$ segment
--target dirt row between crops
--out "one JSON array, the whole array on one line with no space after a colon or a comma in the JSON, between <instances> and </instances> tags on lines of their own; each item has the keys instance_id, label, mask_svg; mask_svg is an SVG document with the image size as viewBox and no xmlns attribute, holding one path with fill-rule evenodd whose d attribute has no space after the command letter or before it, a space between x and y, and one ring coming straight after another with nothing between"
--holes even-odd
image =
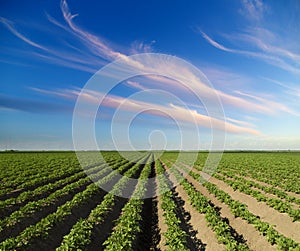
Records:
<instances>
[{"instance_id":1,"label":"dirt row between crops","mask_svg":"<svg viewBox=\"0 0 300 251\"><path fill-rule=\"evenodd\" d=\"M165 245L166 241L166 239L164 235L165 234L167 230L167 226L164 222L164 218L163 213L162 207L161 209L162 201L161 196L158 196L157 198L158 204L157 202L158 218L158 226L160 234L160 240L157 246L157 249L163 251L167 250L167 246Z\"/></svg>"},{"instance_id":2,"label":"dirt row between crops","mask_svg":"<svg viewBox=\"0 0 300 251\"><path fill-rule=\"evenodd\" d=\"M23 218L21 218L17 224L13 226L7 226L0 234L0 240L1 242L8 238L12 237L16 237L18 235L24 230L31 225L34 225L50 214L54 213L57 209L60 205L61 206L73 198L76 194L85 190L87 186L91 184L93 182L88 182L79 188L74 189L73 191L66 195L58 199L52 204L45 207L40 211L37 211Z\"/></svg>"},{"instance_id":3,"label":"dirt row between crops","mask_svg":"<svg viewBox=\"0 0 300 251\"><path fill-rule=\"evenodd\" d=\"M152 180L146 184L146 189L152 197L148 198L144 200L143 209L141 215L142 221L141 219L140 224L141 232L137 233L136 239L133 246L133 250L157 250L158 243L160 242L160 230L158 224L159 224L158 207L158 199L154 196L158 186L157 180L152 178L156 177L155 162L151 162L151 173L149 177Z\"/></svg>"},{"instance_id":4,"label":"dirt row between crops","mask_svg":"<svg viewBox=\"0 0 300 251\"><path fill-rule=\"evenodd\" d=\"M242 192L235 191L229 186L225 183L212 177L210 182L216 185L221 189L229 194L235 200L237 200L247 205L250 212L254 214L259 216L262 220L267 222L273 225L275 229L287 237L289 237L298 242L300 242L300 222L293 222L290 216L285 213L281 213L267 205L265 202L259 202L254 198L252 196L241 193Z\"/></svg>"},{"instance_id":5,"label":"dirt row between crops","mask_svg":"<svg viewBox=\"0 0 300 251\"><path fill-rule=\"evenodd\" d=\"M218 243L218 241L216 235L212 229L207 225L207 222L204 215L199 213L190 203L188 199L189 196L188 196L181 185L180 185L176 187L176 192L181 196L183 201L185 201L184 206L184 210L189 213L191 217L190 219L190 223L192 226L197 232L197 233L196 237L203 242L205 246L205 250L210 251L220 250L224 250L225 246L222 244Z\"/></svg>"},{"instance_id":6,"label":"dirt row between crops","mask_svg":"<svg viewBox=\"0 0 300 251\"><path fill-rule=\"evenodd\" d=\"M233 199L241 202L247 205L249 211L254 214L260 217L261 220L265 221L274 226L274 228L285 236L290 238L294 240L299 243L300 241L300 222L293 222L291 218L288 214L279 212L269 206L264 202L258 202L256 199L249 195L236 191L224 182L213 177L212 176L209 180L210 183L217 185L217 187L230 195ZM193 171L201 174L203 173L194 169Z\"/></svg>"},{"instance_id":7,"label":"dirt row between crops","mask_svg":"<svg viewBox=\"0 0 300 251\"><path fill-rule=\"evenodd\" d=\"M196 211L190 203L188 199L189 197L184 190L182 186L179 185L172 189L174 199L179 211L178 215L182 223L181 228L188 234L187 239L187 247L189 250L198 251L205 250L209 251L224 250L225 246L219 243L216 237L216 235L210 227L208 227L207 222L204 215ZM158 196L158 213L159 219L158 224L160 231L161 238L158 246L156 247L160 250L163 251L167 250L166 239L164 235L167 230L167 226L164 222L163 210L161 208L161 196ZM168 181L172 188L172 184L175 179L173 179L167 174Z\"/></svg>"},{"instance_id":8,"label":"dirt row between crops","mask_svg":"<svg viewBox=\"0 0 300 251\"><path fill-rule=\"evenodd\" d=\"M264 195L265 196L271 199L273 198L278 199L284 202L288 202L292 207L294 209L298 209L299 211L300 207L298 204L297 204L293 202L289 202L288 200L284 199L281 198L276 195L268 193L260 189L255 187L251 187L252 190L254 190L258 191ZM217 174L229 180L235 181L235 179L230 177L228 177L220 173ZM238 182L240 182L239 180Z\"/></svg>"},{"instance_id":9,"label":"dirt row between crops","mask_svg":"<svg viewBox=\"0 0 300 251\"><path fill-rule=\"evenodd\" d=\"M274 187L274 186L272 186L272 185L265 182L260 181L255 179L248 176L242 176L238 174L237 175L237 176L241 177L247 180L255 182L261 185L269 187ZM287 191L280 187L276 186L275 187L275 188L276 188L287 193L289 195L297 198L300 199L300 194L294 193L296 192L291 192Z\"/></svg>"},{"instance_id":10,"label":"dirt row between crops","mask_svg":"<svg viewBox=\"0 0 300 251\"><path fill-rule=\"evenodd\" d=\"M5 194L0 196L0 200L5 200L10 198L14 198L18 197L21 193L35 190L35 189L51 183L54 183L60 180L62 180L69 177L79 173L83 171L81 170L77 170L77 171L63 175L62 175L58 177L54 177L54 178L39 182L38 183L33 185L29 185L25 187L21 188L17 188ZM84 171L86 171L90 169L101 165L101 163L96 163L98 164L90 165L90 166L85 168ZM95 170L94 172L90 173L90 175L96 172Z\"/></svg>"},{"instance_id":11,"label":"dirt row between crops","mask_svg":"<svg viewBox=\"0 0 300 251\"><path fill-rule=\"evenodd\" d=\"M79 219L88 217L90 213L102 200L106 192L99 188L99 192L94 195L85 203L72 210L72 214L67 216L65 220L57 224L50 230L47 239L36 238L27 250L54 250L58 246L59 246L65 235L68 234L73 226ZM0 240L2 241L7 238L16 236L21 233L24 229L30 225L33 225L37 223L43 218L56 211L58 207L71 200L76 194L85 190L88 185L92 183L91 180L84 185L77 189L75 189L67 195L59 199L52 205L45 207L41 211L33 213L30 217L26 217L19 222L15 227L7 228L0 235ZM121 210L128 199L118 198L112 211L108 213L108 219L101 225L100 229L95 228L93 234L91 248L93 245L93 238L96 233L100 235L94 240L97 244L103 237L103 228L107 230L105 233L111 233L108 229L114 227L114 219L117 219L121 212ZM112 188L120 178L114 177L108 184L108 188ZM136 178L140 175L141 169L136 174ZM98 178L101 179L105 174ZM127 190L131 188L127 188ZM96 249L98 249L98 245Z\"/></svg>"},{"instance_id":12,"label":"dirt row between crops","mask_svg":"<svg viewBox=\"0 0 300 251\"><path fill-rule=\"evenodd\" d=\"M276 250L276 245L271 245L264 236L263 236L255 229L253 225L251 225L246 221L241 218L237 218L231 213L230 208L226 204L221 202L213 195L209 193L207 189L193 178L185 173L181 169L177 167L181 174L186 176L186 179L200 192L209 199L210 199L212 203L216 206L220 208L220 214L222 218L227 218L231 227L236 230L236 232L240 235L245 239L247 244L251 250L255 250L259 251L264 250ZM214 250L220 250L219 248Z\"/></svg>"}]
</instances>

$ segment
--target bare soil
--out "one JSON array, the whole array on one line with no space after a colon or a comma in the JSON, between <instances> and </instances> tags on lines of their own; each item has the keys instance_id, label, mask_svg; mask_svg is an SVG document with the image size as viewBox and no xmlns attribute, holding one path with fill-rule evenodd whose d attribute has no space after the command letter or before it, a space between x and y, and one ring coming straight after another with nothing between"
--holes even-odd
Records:
<instances>
[{"instance_id":1,"label":"bare soil","mask_svg":"<svg viewBox=\"0 0 300 251\"><path fill-rule=\"evenodd\" d=\"M288 201L277 196L273 194L268 193L260 189L255 187L251 187L251 189L261 192L262 194L269 198L274 198L282 200L283 202L287 202L291 205L293 209L300 209L300 206L295 203L291 202ZM236 180L233 178L227 177L219 173L217 174L224 177L227 179L232 180Z\"/></svg>"},{"instance_id":2,"label":"bare soil","mask_svg":"<svg viewBox=\"0 0 300 251\"><path fill-rule=\"evenodd\" d=\"M176 190L185 202L183 206L185 211L189 213L190 217L190 221L189 221L193 229L197 230L196 238L203 241L204 247L205 250L209 251L224 250L224 245L219 243L217 239L215 234L211 228L207 226L207 222L205 219L204 215L197 212L189 202L188 199L187 201L188 196L182 187L183 186L178 186L177 185Z\"/></svg>"},{"instance_id":3,"label":"bare soil","mask_svg":"<svg viewBox=\"0 0 300 251\"><path fill-rule=\"evenodd\" d=\"M247 205L250 212L258 216L263 220L273 225L276 230L286 236L300 243L300 222L293 222L291 218L288 214L284 213L280 213L263 202L258 202L256 199L249 195L244 194L238 191L234 191L232 188L222 181L218 180L212 176L209 182L210 182L216 185L225 192L229 194L233 199L241 202Z\"/></svg>"},{"instance_id":4,"label":"bare soil","mask_svg":"<svg viewBox=\"0 0 300 251\"><path fill-rule=\"evenodd\" d=\"M55 212L57 208L73 198L73 196L80 192L84 191L88 185L92 183L93 182L89 181L83 186L77 189L75 189L70 193L57 200L55 203L46 207L41 211L36 212L29 216L21 219L19 223L11 227L7 227L5 230L0 233L0 241L2 241L6 239L7 238L14 237L21 233L24 229L31 225L35 224L48 215Z\"/></svg>"},{"instance_id":5,"label":"bare soil","mask_svg":"<svg viewBox=\"0 0 300 251\"><path fill-rule=\"evenodd\" d=\"M214 205L220 208L220 213L221 217L228 219L228 223L236 230L238 234L242 235L246 241L246 243L250 249L259 251L264 250L276 250L276 245L272 245L267 241L265 237L260 234L254 227L253 225L249 224L244 220L240 218L236 218L231 212L229 207L224 203L220 202L216 197L208 192L206 188L190 176L186 176L187 180L193 184L195 188L208 198L209 198ZM200 173L199 171L196 172ZM211 181L212 177L210 180Z\"/></svg>"},{"instance_id":6,"label":"bare soil","mask_svg":"<svg viewBox=\"0 0 300 251\"><path fill-rule=\"evenodd\" d=\"M259 202L253 197L249 195L242 193L238 191L234 191L231 187L224 182L213 177L211 177L208 181L218 186L218 188L229 194L233 199L241 202L247 205L249 211L256 215L260 217L260 219L274 226L274 228L285 236L290 238L294 240L299 243L300 241L300 222L293 222L291 217L285 213L281 213L267 205L265 202ZM192 170L201 174L203 173L196 170Z\"/></svg>"},{"instance_id":7,"label":"bare soil","mask_svg":"<svg viewBox=\"0 0 300 251\"><path fill-rule=\"evenodd\" d=\"M167 230L167 226L164 222L163 211L161 207L162 202L161 197L162 196L158 196L157 199L158 203L157 204L158 226L160 234L160 240L157 246L158 249L164 251L167 249L167 246L165 245L166 241L164 234Z\"/></svg>"},{"instance_id":8,"label":"bare soil","mask_svg":"<svg viewBox=\"0 0 300 251\"><path fill-rule=\"evenodd\" d=\"M259 181L248 176L246 176L236 175L239 176L248 180L253 181L261 185L269 187L272 187L272 185L261 181ZM293 192L285 191L283 188L276 186L276 188L285 192L289 195L297 198L300 199L300 194L298 194Z\"/></svg>"}]
</instances>

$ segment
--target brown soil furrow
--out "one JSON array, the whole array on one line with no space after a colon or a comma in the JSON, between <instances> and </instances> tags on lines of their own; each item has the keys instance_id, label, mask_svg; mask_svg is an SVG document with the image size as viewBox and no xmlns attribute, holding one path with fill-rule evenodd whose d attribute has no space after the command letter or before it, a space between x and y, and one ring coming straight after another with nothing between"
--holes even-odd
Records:
<instances>
[{"instance_id":1,"label":"brown soil furrow","mask_svg":"<svg viewBox=\"0 0 300 251\"><path fill-rule=\"evenodd\" d=\"M192 177L188 176L187 179L203 194L210 199L215 206L220 207L220 212L221 216L227 218L229 221L230 226L231 226L236 230L238 234L243 235L243 236L246 241L246 242L250 249L259 251L262 250L275 250L275 247L270 244L266 239L266 238L261 235L253 226L249 224L244 220L240 218L236 218L231 212L229 206L228 206L224 203L221 202L206 190L207 189L193 179Z\"/></svg>"},{"instance_id":2,"label":"brown soil furrow","mask_svg":"<svg viewBox=\"0 0 300 251\"><path fill-rule=\"evenodd\" d=\"M69 233L74 224L81 218L86 218L89 214L91 210L97 206L97 205L102 199L106 193L102 190L99 190L98 194L89 199L85 204L76 208L72 210L72 214L67 216L65 220L56 224L49 232L49 237L45 239L41 238L36 239L27 249L28 251L45 250L55 250L55 248L59 246L62 241L64 236Z\"/></svg>"},{"instance_id":3,"label":"brown soil furrow","mask_svg":"<svg viewBox=\"0 0 300 251\"><path fill-rule=\"evenodd\" d=\"M263 220L273 225L276 230L286 236L300 243L300 222L293 222L290 216L284 213L280 213L276 210L270 207L264 202L259 202L254 198L250 195L244 194L238 191L234 191L231 187L222 181L218 180L212 176L209 182L210 182L218 186L218 188L229 194L233 199L241 202L247 205L250 212L258 216Z\"/></svg>"},{"instance_id":4,"label":"brown soil furrow","mask_svg":"<svg viewBox=\"0 0 300 251\"><path fill-rule=\"evenodd\" d=\"M135 244L134 242L133 249L136 250L145 250L158 251L159 249L157 248L160 238L158 224L157 203L157 199L153 197L157 193L155 193L158 188L157 185L157 179L148 180L146 187L147 193L149 193L152 197L146 199L144 199L143 209L141 215L142 219L140 222L141 232L137 233ZM156 175L154 161L151 164L151 173L149 178L154 178Z\"/></svg>"},{"instance_id":5,"label":"brown soil furrow","mask_svg":"<svg viewBox=\"0 0 300 251\"><path fill-rule=\"evenodd\" d=\"M248 176L242 176L238 174L236 175L240 177L241 177L247 180L252 181L264 186L271 187L272 187L272 185L265 182L260 181L255 179ZM296 192L291 192L287 191L280 187L276 186L276 188L285 192L289 195L297 198L300 199L300 194L294 193Z\"/></svg>"},{"instance_id":6,"label":"brown soil furrow","mask_svg":"<svg viewBox=\"0 0 300 251\"><path fill-rule=\"evenodd\" d=\"M80 177L73 180L62 185L56 187L54 190L50 191L49 190L41 194L34 196L31 198L24 201L25 202L18 203L11 205L8 206L2 210L0 210L0 215L1 213L0 219L3 219L11 214L15 211L20 209L20 208L28 203L28 202L37 201L47 197L52 193L53 193L58 190L63 188L63 187L76 182L80 179L82 179L82 177Z\"/></svg>"},{"instance_id":7,"label":"brown soil furrow","mask_svg":"<svg viewBox=\"0 0 300 251\"><path fill-rule=\"evenodd\" d=\"M113 230L113 229L116 225L117 220L118 220L122 213L123 208L129 200L129 199L121 197L116 196L115 199L116 199L115 204L110 212L105 216L105 220L99 224L95 226L94 227L92 232L91 241L87 246L85 250L91 250L89 251L98 250L103 250L104 248L103 244L108 237L112 234ZM126 195L129 196L133 193L136 187L137 181L138 180L136 180L135 185L131 184L129 184L131 185L126 187L125 192L126 190ZM139 179L138 178L145 164L141 164L139 169L132 177L133 179ZM117 182L113 182L113 186L109 187L109 191L110 191ZM122 190L124 196L124 189L123 191Z\"/></svg>"},{"instance_id":8,"label":"brown soil furrow","mask_svg":"<svg viewBox=\"0 0 300 251\"><path fill-rule=\"evenodd\" d=\"M35 212L30 215L25 217L21 219L19 223L11 227L7 227L5 230L0 233L0 241L4 241L7 238L14 237L21 233L24 229L31 225L33 225L37 223L42 219L48 215L55 212L57 208L73 198L76 194L81 192L85 190L87 186L91 184L92 182L90 181L86 183L86 184L79 188L74 189L73 191L66 195L56 200L55 203L45 207L40 211Z\"/></svg>"},{"instance_id":9,"label":"brown soil furrow","mask_svg":"<svg viewBox=\"0 0 300 251\"><path fill-rule=\"evenodd\" d=\"M253 225L249 224L241 218L237 218L231 213L230 208L226 204L221 202L213 195L208 192L206 188L190 176L186 176L187 180L193 184L195 188L208 198L209 198L214 205L220 208L220 212L221 216L228 219L230 226L236 230L238 234L242 235L246 241L246 243L250 249L259 251L264 250L276 250L276 245L272 246L267 240L264 236L263 236L255 229Z\"/></svg>"},{"instance_id":10,"label":"brown soil furrow","mask_svg":"<svg viewBox=\"0 0 300 251\"><path fill-rule=\"evenodd\" d=\"M110 236L116 223L116 220L120 217L122 209L128 201L129 200L121 197L116 197L115 205L113 206L112 210L108 212L108 213L105 217L104 221L99 224L95 225L92 231L91 240L91 241L85 248L85 250L95 251L98 250L103 250L104 248L102 245L105 240Z\"/></svg>"},{"instance_id":11,"label":"brown soil furrow","mask_svg":"<svg viewBox=\"0 0 300 251\"><path fill-rule=\"evenodd\" d=\"M187 201L188 196L182 187L180 185L176 187L176 190L186 203L184 203L184 210L190 214L191 216L190 222L193 228L197 231L196 238L200 240L203 240L205 246L205 250L209 251L222 250L225 248L223 244L219 244L215 234L211 228L207 226L207 222L204 215L197 212L189 202L188 199Z\"/></svg>"},{"instance_id":12,"label":"brown soil furrow","mask_svg":"<svg viewBox=\"0 0 300 251\"><path fill-rule=\"evenodd\" d=\"M171 176L173 175L167 174L166 176L168 185L170 188L173 195L174 196L172 196L177 208L176 213L177 218L180 220L180 227L187 235L185 239L186 239L186 247L188 250L197 251L201 251L205 250L206 243L205 245L199 237L198 239L197 233L198 235L198 230L194 228L193 224L191 224L191 219L192 215L187 211L185 209L185 205L189 203L190 202L186 199L188 198L187 196L185 200L180 196L176 188L177 187L173 188L174 177ZM163 246L162 250L166 250L167 248L164 244L166 240L164 238L164 242L160 244ZM163 212L160 208L161 212L162 221L164 221ZM164 226L164 232L166 232L167 231L167 227L163 222Z\"/></svg>"},{"instance_id":13,"label":"brown soil furrow","mask_svg":"<svg viewBox=\"0 0 300 251\"><path fill-rule=\"evenodd\" d=\"M190 221L191 217L190 213L185 210L184 206L188 201L182 199L182 197L174 190L176 189L172 189L172 192L174 197L174 201L177 207L177 211L176 213L178 220L179 218L181 222L180 224L180 228L187 234L185 240L186 238L186 246L189 250L194 251L204 251L206 245L198 238L197 237L197 232L192 225Z\"/></svg>"},{"instance_id":14,"label":"brown soil furrow","mask_svg":"<svg viewBox=\"0 0 300 251\"><path fill-rule=\"evenodd\" d=\"M295 203L287 201L286 199L283 199L273 194L269 193L266 192L260 189L255 187L251 187L252 190L255 190L260 192L265 196L269 198L274 198L282 200L283 202L287 202L291 205L293 209L300 209L300 206ZM219 173L217 174L221 176L222 176L227 179L230 180L234 180L236 179L232 178L226 176Z\"/></svg>"},{"instance_id":15,"label":"brown soil furrow","mask_svg":"<svg viewBox=\"0 0 300 251\"><path fill-rule=\"evenodd\" d=\"M68 201L72 200L74 196L78 193L83 192L87 187L88 186L92 184L92 180L90 180L80 187L73 190L66 195L64 195L56 200L51 204L44 207L43 207L41 211L36 211L25 217L20 219L20 221L15 225L11 227L7 227L5 230L0 233L0 241L2 241L6 239L7 238L14 237L18 235L25 229L30 225L34 225L47 216L55 212L59 206L61 206L67 202ZM106 184L108 188L116 183L119 177L115 177ZM96 179L98 180L102 179L105 175L107 175L109 171L104 172L106 173L100 174L102 175ZM97 196L93 194L92 199L93 197L92 202L93 200L97 201ZM99 192L101 192L101 190L99 187ZM125 172L125 170L122 171Z\"/></svg>"},{"instance_id":16,"label":"brown soil furrow","mask_svg":"<svg viewBox=\"0 0 300 251\"><path fill-rule=\"evenodd\" d=\"M164 222L163 211L161 207L162 201L162 200L161 196L158 196L157 199L158 218L158 225L160 233L160 240L157 247L158 249L163 251L167 250L167 246L165 245L166 241L164 234L167 230L167 226Z\"/></svg>"},{"instance_id":17,"label":"brown soil furrow","mask_svg":"<svg viewBox=\"0 0 300 251\"><path fill-rule=\"evenodd\" d=\"M247 205L250 212L260 217L260 219L269 223L273 225L276 230L286 236L296 241L296 242L300 242L300 222L293 222L290 216L285 213L281 213L267 205L265 202L259 202L253 197L249 195L236 191L224 182L213 177L211 177L208 181L218 186L218 188L229 194L233 199L241 202ZM192 171L202 174L203 173L197 170Z\"/></svg>"}]
</instances>

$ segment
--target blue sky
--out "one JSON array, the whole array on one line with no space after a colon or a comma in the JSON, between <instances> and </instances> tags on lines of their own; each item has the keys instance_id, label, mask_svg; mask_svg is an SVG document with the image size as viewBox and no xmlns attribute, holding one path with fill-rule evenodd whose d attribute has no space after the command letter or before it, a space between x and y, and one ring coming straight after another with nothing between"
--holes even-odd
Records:
<instances>
[{"instance_id":1,"label":"blue sky","mask_svg":"<svg viewBox=\"0 0 300 251\"><path fill-rule=\"evenodd\" d=\"M225 116L226 149L300 149L300 5L299 1L153 1L22 1L13 0L0 2L0 69L1 73L0 108L0 149L72 149L72 125L73 109L80 91L96 72L110 62L139 53L164 53L181 58L199 68L210 81L222 103ZM162 148L175 149L182 147L181 143L184 134L183 149L196 149L200 140L200 149L208 149L211 139L211 132L207 122L210 117L202 103L187 90L183 90L179 83L165 78L153 77L137 77L124 81L111 91L99 112L95 122L97 142L101 149L113 149L112 130L112 119L117 110L117 106L126 101L125 105L120 109L121 115L114 123L114 136L123 150L128 148L127 136L136 149ZM181 100L184 106L168 95L155 94L139 97L134 95L153 88L168 92ZM125 120L138 111L131 107L143 107L150 110L136 116L127 133ZM94 102L102 92L86 92L86 102ZM191 128L194 121L186 119L191 112L196 120L199 137ZM183 70L174 68L172 72L185 74ZM89 149L85 145L83 136L83 149Z\"/></svg>"}]
</instances>

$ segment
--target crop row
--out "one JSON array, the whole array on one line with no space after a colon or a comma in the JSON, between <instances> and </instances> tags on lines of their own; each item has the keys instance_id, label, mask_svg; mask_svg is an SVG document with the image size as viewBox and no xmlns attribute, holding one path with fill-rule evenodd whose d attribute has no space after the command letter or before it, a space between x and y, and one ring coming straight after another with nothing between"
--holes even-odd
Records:
<instances>
[{"instance_id":1,"label":"crop row","mask_svg":"<svg viewBox=\"0 0 300 251\"><path fill-rule=\"evenodd\" d=\"M40 158L36 160L29 160L29 163L25 163L28 158L24 157L26 158L18 163L17 161L13 161L8 165L11 165L11 168L7 167L3 173L7 177L1 177L2 182L0 185L1 190L4 189L8 190L9 188L12 189L21 188L25 187L24 180L37 180L36 183L40 179L46 177L55 173L60 174L62 173L62 165L67 172L68 173L74 172L82 170L78 162L75 158L72 159L65 157L65 159L51 159L46 158L45 160Z\"/></svg>"},{"instance_id":2,"label":"crop row","mask_svg":"<svg viewBox=\"0 0 300 251\"><path fill-rule=\"evenodd\" d=\"M134 241L137 235L141 230L140 226L140 222L142 219L141 214L144 202L143 197L145 195L146 189L147 180L151 172L151 166L148 162L144 167L142 171L136 188L131 198L126 204L122 210L121 215L117 220L117 224L114 228L112 234L108 238L103 244L106 251L125 250L132 250Z\"/></svg>"},{"instance_id":3,"label":"crop row","mask_svg":"<svg viewBox=\"0 0 300 251\"><path fill-rule=\"evenodd\" d=\"M0 196L2 196L12 192L15 190L22 189L26 189L37 186L40 186L44 184L47 184L56 180L58 180L62 179L79 172L82 170L80 167L74 168L74 166L69 166L68 168L64 168L58 167L55 169L49 170L46 172L41 173L36 176L28 176L20 175L18 179L16 179L16 181L15 185L4 188L0 190Z\"/></svg>"},{"instance_id":4,"label":"crop row","mask_svg":"<svg viewBox=\"0 0 300 251\"><path fill-rule=\"evenodd\" d=\"M235 173L231 171L220 171L218 172L225 176L236 180L244 183L251 187L254 187L263 191L269 194L271 194L276 195L276 196L289 202L291 202L300 205L300 199L290 195L284 191L273 186L268 186L262 185L258 183L251 180L248 180L242 177L235 175Z\"/></svg>"},{"instance_id":5,"label":"crop row","mask_svg":"<svg viewBox=\"0 0 300 251\"><path fill-rule=\"evenodd\" d=\"M56 249L57 251L78 250L85 250L85 248L91 241L91 237L93 228L97 225L101 224L104 220L106 215L112 210L116 202L116 198L115 194L121 194L122 191L126 186L129 180L139 169L143 160L139 161L134 166L124 173L124 175L114 186L111 192L106 194L103 199L101 203L92 210L90 214L86 219L82 219L77 222L72 228L68 235L64 236L63 240L60 246Z\"/></svg>"},{"instance_id":6,"label":"crop row","mask_svg":"<svg viewBox=\"0 0 300 251\"><path fill-rule=\"evenodd\" d=\"M164 234L166 241L165 245L167 246L167 251L175 251L180 250L184 251L189 249L186 248L186 232L179 227L181 222L176 213L177 207L174 201L173 194L168 184L168 180L164 174L164 169L161 164L159 160L156 160L156 164L155 164L157 172L157 177L159 184L159 189L161 196L162 204L161 202L161 207L163 211L164 222L168 228Z\"/></svg>"},{"instance_id":7,"label":"crop row","mask_svg":"<svg viewBox=\"0 0 300 251\"><path fill-rule=\"evenodd\" d=\"M38 153L20 153L14 154L0 153L0 168L6 171L0 173L0 179L4 181L1 185L1 187L5 185L5 181L7 181L17 177L25 173L32 175L42 172L45 170L52 169L57 166L64 166L68 164L74 165L77 162L74 154L67 154L63 153L59 154L59 158L51 153L42 153L44 154Z\"/></svg>"},{"instance_id":8,"label":"crop row","mask_svg":"<svg viewBox=\"0 0 300 251\"><path fill-rule=\"evenodd\" d=\"M2 181L0 185L1 189L0 192L0 196L2 196L14 191L14 190L25 189L29 188L43 185L57 180L62 179L74 174L82 171L82 167L80 166L78 161L75 156L69 154L65 155L61 153L60 154L62 158L60 159L51 159L47 161L43 159L44 155L40 153L37 158L37 160L32 160L28 163L32 163L30 167L25 161L29 158L24 158L24 160L19 163L27 167L24 171L23 168L19 170L15 165L15 161L10 164L14 167L10 170L14 173L12 173L6 178L0 178ZM104 161L99 163L95 163L95 156L90 153L86 153L83 160L85 169L99 165L105 163ZM110 162L116 160L120 161L124 160L122 157L115 154L106 154L106 162ZM5 172L0 173L11 173L5 169ZM92 157L89 159L88 157Z\"/></svg>"},{"instance_id":9,"label":"crop row","mask_svg":"<svg viewBox=\"0 0 300 251\"><path fill-rule=\"evenodd\" d=\"M282 189L286 191L300 194L300 185L299 181L300 165L300 154L295 152L286 153L274 152L262 153L249 152L229 153L224 152L221 160L218 165L218 171L230 171L237 175L245 177L251 177L251 178L271 185ZM201 152L198 155L197 160L192 163L192 158L195 153L186 153L182 156L181 160L187 164L200 170L205 164L209 153ZM176 159L176 153L164 153L163 157L167 159Z\"/></svg>"},{"instance_id":10,"label":"crop row","mask_svg":"<svg viewBox=\"0 0 300 251\"><path fill-rule=\"evenodd\" d=\"M234 180L226 179L225 177L218 174L214 174L214 177L225 182L225 183L229 185L235 190L237 190L248 195L250 195L256 199L258 201L262 201L264 202L268 205L281 213L285 213L289 214L289 216L293 218L293 221L300 221L300 210L298 209L293 209L291 204L287 202L282 201L281 199L275 198L270 198L265 195L259 191L257 190L252 189L250 184L245 183Z\"/></svg>"},{"instance_id":11,"label":"crop row","mask_svg":"<svg viewBox=\"0 0 300 251\"><path fill-rule=\"evenodd\" d=\"M199 182L203 183L203 186L206 187L209 192L222 202L226 204L230 207L231 211L235 217L240 217L245 220L249 223L253 225L262 235L266 236L266 238L272 245L276 243L281 250L290 250L294 248L293 250L298 250L300 245L293 240L284 236L274 229L272 225L259 219L260 218L253 214L248 210L247 205L246 205L238 201L233 200L230 195L225 192L221 190L215 185L208 182L204 182L203 177L199 174L189 170L183 166L181 168L186 171L189 171L189 175Z\"/></svg>"},{"instance_id":12,"label":"crop row","mask_svg":"<svg viewBox=\"0 0 300 251\"><path fill-rule=\"evenodd\" d=\"M73 191L87 185L91 183L91 179L95 181L102 177L104 175L108 173L111 169L115 169L122 165L122 169L120 170L124 170L132 164L127 161L123 166L123 162L119 162L111 166L112 167L106 166L103 168L97 167L99 171L92 174L88 177L83 178L73 183L69 184L62 188L57 190L49 195L48 197L41 199L37 201L32 201L15 211L10 215L4 219L0 220L0 233L7 227L12 227L18 224L23 218L31 216L35 213L43 210L43 208L53 205L61 198L67 195ZM93 187L95 190L98 187L93 183L88 187Z\"/></svg>"},{"instance_id":13,"label":"crop row","mask_svg":"<svg viewBox=\"0 0 300 251\"><path fill-rule=\"evenodd\" d=\"M58 190L54 192L47 197L36 201L32 201L15 211L10 215L4 219L0 220L0 232L4 231L8 227L12 227L18 224L23 218L31 216L35 213L43 210L43 208L47 207L56 203L57 200L70 193L74 190L80 188L85 185L91 183L90 179L89 177L85 177ZM109 171L109 167L105 167L95 174L91 175L94 180L99 178Z\"/></svg>"},{"instance_id":14,"label":"crop row","mask_svg":"<svg viewBox=\"0 0 300 251\"><path fill-rule=\"evenodd\" d=\"M230 251L237 250L250 250L246 244L238 242L231 233L231 227L227 222L223 220L219 213L217 209L212 206L210 201L202 194L190 183L186 180L178 170L172 164L168 164L170 169L176 178L178 182L182 185L189 197L189 200L192 206L200 213L205 215L205 218L208 223L208 225L212 228L216 235L218 240L226 246L226 250Z\"/></svg>"},{"instance_id":15,"label":"crop row","mask_svg":"<svg viewBox=\"0 0 300 251\"><path fill-rule=\"evenodd\" d=\"M54 191L59 188L64 186L79 179L86 177L86 175L90 175L94 173L95 171L99 171L99 168L103 168L107 164L103 162L103 164L75 174L73 175L57 181L56 182L47 184L36 188L36 189L23 192L19 196L10 198L3 201L0 201L0 210L2 210L10 206L20 204L25 202L29 200L33 201L35 197L49 193ZM119 163L121 164L126 163L126 159ZM108 164L110 164L111 165L113 164L117 161L115 160Z\"/></svg>"},{"instance_id":16,"label":"crop row","mask_svg":"<svg viewBox=\"0 0 300 251\"><path fill-rule=\"evenodd\" d=\"M275 186L282 188L286 191L293 192L300 194L300 188L299 177L298 175L300 171L299 161L300 163L300 157L299 153L290 153L227 153L223 154L223 157L218 168L220 170L230 170L242 176L248 176L256 180L264 182L269 184Z\"/></svg>"},{"instance_id":17,"label":"crop row","mask_svg":"<svg viewBox=\"0 0 300 251\"><path fill-rule=\"evenodd\" d=\"M53 227L56 224L63 221L68 215L72 214L72 210L82 205L89 199L99 191L99 186L105 184L118 174L114 170L95 183L90 184L84 191L76 194L72 199L61 206L57 208L56 212L48 215L36 224L28 227L22 232L18 236L7 239L0 244L0 250L22 250L27 247L37 238L46 238L49 232ZM130 165L126 164L118 168L117 172L123 172ZM105 167L101 172L105 173Z\"/></svg>"}]
</instances>

